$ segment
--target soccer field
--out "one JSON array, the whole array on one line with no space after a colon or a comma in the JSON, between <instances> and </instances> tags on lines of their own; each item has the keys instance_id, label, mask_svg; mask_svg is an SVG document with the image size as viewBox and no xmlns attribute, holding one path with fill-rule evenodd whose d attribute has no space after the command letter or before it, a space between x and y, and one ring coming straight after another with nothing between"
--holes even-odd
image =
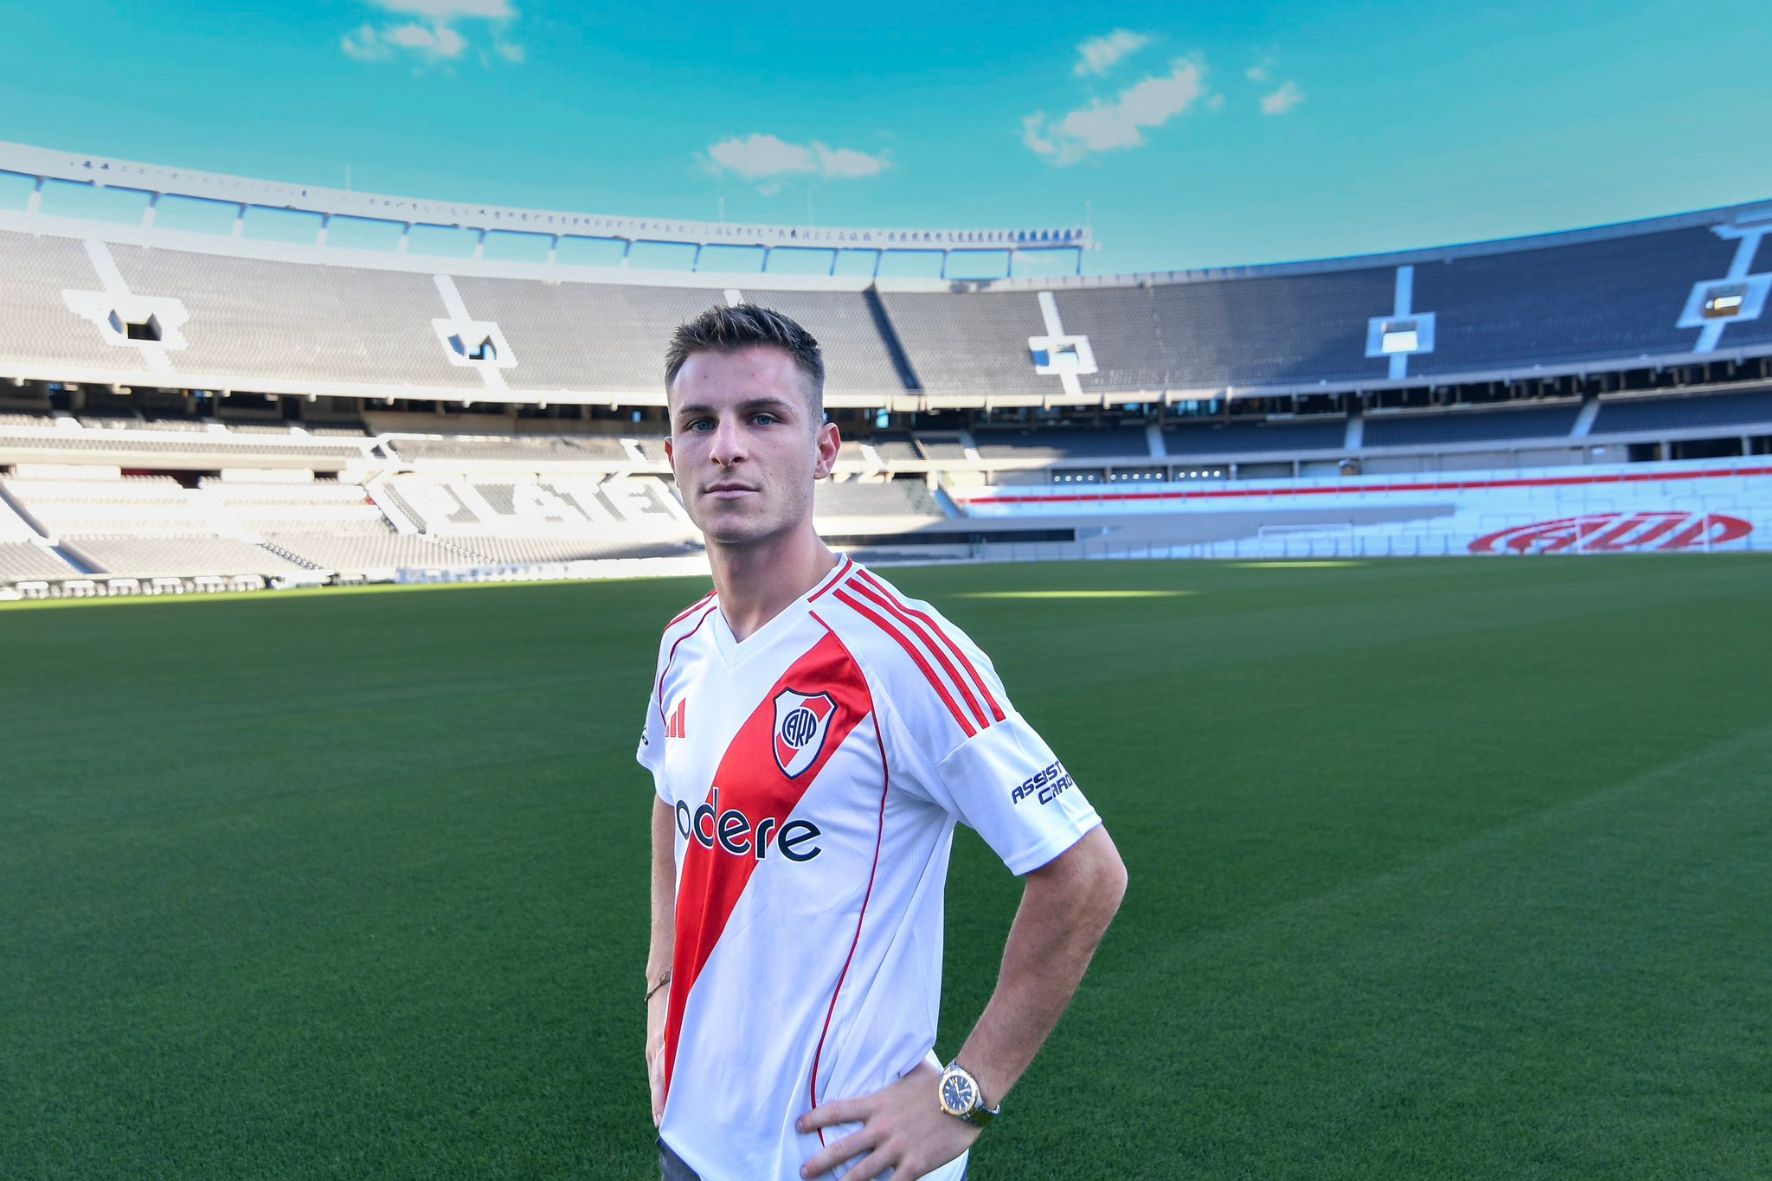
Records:
<instances>
[{"instance_id":1,"label":"soccer field","mask_svg":"<svg viewBox=\"0 0 1772 1181\"><path fill-rule=\"evenodd\" d=\"M1070 1013L974 1153L973 1181L1097 1178L1758 1178L1772 1173L1772 559L1681 555L1321 564L1092 563L888 571L971 632L1106 819L1131 872L1127 901ZM676 580L34 606L0 609L0 1178L655 1178L641 1056L650 782L632 761L660 625L704 588ZM1019 888L976 837L961 833L951 880L941 1052L955 1049L988 995Z\"/></svg>"}]
</instances>

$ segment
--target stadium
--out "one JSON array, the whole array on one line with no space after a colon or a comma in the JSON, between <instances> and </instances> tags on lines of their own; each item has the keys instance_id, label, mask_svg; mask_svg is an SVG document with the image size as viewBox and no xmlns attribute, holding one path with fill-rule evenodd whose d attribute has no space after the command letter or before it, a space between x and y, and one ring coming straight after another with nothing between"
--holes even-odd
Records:
<instances>
[{"instance_id":1,"label":"stadium","mask_svg":"<svg viewBox=\"0 0 1772 1181\"><path fill-rule=\"evenodd\" d=\"M933 560L1014 555L1363 556L1757 548L1768 545L1766 487L1772 449L1772 319L1762 316L1772 275L1772 204L1737 207L1525 239L1326 262L1156 275L1016 277L1087 248L1087 230L951 231L844 230L651 222L311 189L12 146L0 150L14 206L0 215L5 260L0 578L22 597L148 593L338 582L571 575L692 557L697 543L669 487L658 350L676 324L714 303L747 299L800 317L833 357L827 401L847 443L835 478L820 494L821 527L847 549ZM904 256L937 267L935 278L882 278ZM637 257L699 268L682 272L625 265ZM998 267L999 279L941 278Z\"/></svg>"},{"instance_id":2,"label":"stadium","mask_svg":"<svg viewBox=\"0 0 1772 1181\"><path fill-rule=\"evenodd\" d=\"M1756 1177L1772 1172L1765 1140L1771 734L1764 680L1772 492L1772 201L1526 237L1326 260L1114 276L1083 274L1090 228L911 229L703 223L461 203L298 185L5 143L0 146L0 636L10 677L0 835L7 1104L0 1104L0 1176L656 1176L639 1070L646 866L632 736L660 625L706 590L706 556L669 478L661 352L674 327L712 305L749 301L789 313L823 343L842 457L816 500L820 534L933 602L977 639L1116 830L1134 891L1073 1010L1015 1096L1015 1130L977 1150L977 1173L996 1177ZM956 844L942 1039L956 1041L985 1001L1016 886L976 838Z\"/></svg>"}]
</instances>

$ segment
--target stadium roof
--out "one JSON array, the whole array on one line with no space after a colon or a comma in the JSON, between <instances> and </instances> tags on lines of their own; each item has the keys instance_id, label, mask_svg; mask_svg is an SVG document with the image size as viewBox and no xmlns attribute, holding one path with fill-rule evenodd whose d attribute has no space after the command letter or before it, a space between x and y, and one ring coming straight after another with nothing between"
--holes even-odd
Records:
<instances>
[{"instance_id":1,"label":"stadium roof","mask_svg":"<svg viewBox=\"0 0 1772 1181\"><path fill-rule=\"evenodd\" d=\"M247 178L0 142L0 170L36 180L37 188L54 181L144 193L151 198L142 224L151 224L158 197L172 195L236 206L242 219L253 209L275 209L394 222L403 226L436 225L476 231L607 238L621 240L708 245L884 251L1083 251L1092 240L1088 227L965 229L787 226L626 217L415 198Z\"/></svg>"}]
</instances>

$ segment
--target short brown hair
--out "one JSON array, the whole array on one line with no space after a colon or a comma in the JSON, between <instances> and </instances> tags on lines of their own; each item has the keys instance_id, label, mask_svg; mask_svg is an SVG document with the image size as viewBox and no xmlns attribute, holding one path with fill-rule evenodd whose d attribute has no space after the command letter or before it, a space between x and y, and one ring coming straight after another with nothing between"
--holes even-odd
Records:
<instances>
[{"instance_id":1,"label":"short brown hair","mask_svg":"<svg viewBox=\"0 0 1772 1181\"><path fill-rule=\"evenodd\" d=\"M768 346L781 349L791 357L804 378L815 421L822 418L822 399L825 370L820 344L801 325L783 313L748 303L713 306L691 321L680 325L673 335L664 361L667 392L690 356L703 352L732 353L751 347Z\"/></svg>"}]
</instances>

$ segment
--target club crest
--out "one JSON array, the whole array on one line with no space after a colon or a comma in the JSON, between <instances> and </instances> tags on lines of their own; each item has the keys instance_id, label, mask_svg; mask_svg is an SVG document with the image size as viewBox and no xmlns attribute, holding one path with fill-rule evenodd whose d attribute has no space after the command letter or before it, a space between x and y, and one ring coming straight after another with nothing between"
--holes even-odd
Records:
<instances>
[{"instance_id":1,"label":"club crest","mask_svg":"<svg viewBox=\"0 0 1772 1181\"><path fill-rule=\"evenodd\" d=\"M797 777L815 763L823 747L836 711L836 702L828 692L808 695L785 688L773 698L774 710L773 751L780 770L789 778Z\"/></svg>"}]
</instances>

